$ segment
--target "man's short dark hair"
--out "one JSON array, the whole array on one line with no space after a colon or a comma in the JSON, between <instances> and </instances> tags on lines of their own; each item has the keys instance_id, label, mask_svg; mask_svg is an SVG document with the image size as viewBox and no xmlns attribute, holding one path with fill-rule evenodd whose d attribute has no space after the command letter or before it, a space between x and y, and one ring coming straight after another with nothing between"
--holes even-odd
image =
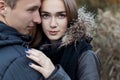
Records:
<instances>
[{"instance_id":1,"label":"man's short dark hair","mask_svg":"<svg viewBox=\"0 0 120 80\"><path fill-rule=\"evenodd\" d=\"M5 1L6 4L10 7L11 7L11 9L15 8L16 5L19 0L2 0Z\"/></svg>"}]
</instances>

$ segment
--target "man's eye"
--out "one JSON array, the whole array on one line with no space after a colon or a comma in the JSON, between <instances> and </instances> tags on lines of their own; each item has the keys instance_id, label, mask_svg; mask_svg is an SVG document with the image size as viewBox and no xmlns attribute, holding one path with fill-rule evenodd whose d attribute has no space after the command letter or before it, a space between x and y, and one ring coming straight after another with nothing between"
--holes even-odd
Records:
<instances>
[{"instance_id":1,"label":"man's eye","mask_svg":"<svg viewBox=\"0 0 120 80\"><path fill-rule=\"evenodd\" d=\"M33 12L37 11L37 8L32 8L27 10L30 12Z\"/></svg>"},{"instance_id":2,"label":"man's eye","mask_svg":"<svg viewBox=\"0 0 120 80\"><path fill-rule=\"evenodd\" d=\"M41 14L41 18L46 19L48 19L50 16L51 15L45 14Z\"/></svg>"}]
</instances>

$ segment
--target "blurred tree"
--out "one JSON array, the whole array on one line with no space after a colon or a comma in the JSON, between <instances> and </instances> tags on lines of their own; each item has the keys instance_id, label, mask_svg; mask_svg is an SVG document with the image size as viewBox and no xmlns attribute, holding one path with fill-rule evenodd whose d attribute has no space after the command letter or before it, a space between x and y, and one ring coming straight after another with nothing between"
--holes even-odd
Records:
<instances>
[{"instance_id":1,"label":"blurred tree","mask_svg":"<svg viewBox=\"0 0 120 80\"><path fill-rule=\"evenodd\" d=\"M86 6L86 8L90 11L94 12L95 11L96 12L98 8L103 9L105 9L107 7L118 7L120 4L120 0L76 0L77 3L79 7L82 6Z\"/></svg>"}]
</instances>

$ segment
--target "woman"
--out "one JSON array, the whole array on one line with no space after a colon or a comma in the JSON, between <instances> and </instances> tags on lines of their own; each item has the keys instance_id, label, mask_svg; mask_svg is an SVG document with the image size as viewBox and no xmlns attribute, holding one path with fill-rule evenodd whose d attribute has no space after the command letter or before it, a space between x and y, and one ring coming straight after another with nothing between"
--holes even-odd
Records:
<instances>
[{"instance_id":1,"label":"woman","mask_svg":"<svg viewBox=\"0 0 120 80\"><path fill-rule=\"evenodd\" d=\"M78 13L76 4L74 0L53 0L50 2L51 0L42 0L42 4L40 12L41 16L42 23L41 27L36 27L39 28L35 30L38 30L40 34L41 33L41 42L38 44L37 42L37 47L35 44L34 47L35 47L38 49L42 50L42 52L34 49L31 49L26 52L30 55L27 55L27 57L31 59L37 63L38 64L32 63L29 66L41 73L46 79L51 80L96 80L100 80L99 72L100 70L99 66L100 66L99 58L96 56L92 50L92 46L90 45L91 37L90 31L94 25L94 21L93 17L89 14L85 13L83 8L79 9ZM37 41L33 41L33 43ZM36 37L35 40L37 40Z\"/></svg>"}]
</instances>

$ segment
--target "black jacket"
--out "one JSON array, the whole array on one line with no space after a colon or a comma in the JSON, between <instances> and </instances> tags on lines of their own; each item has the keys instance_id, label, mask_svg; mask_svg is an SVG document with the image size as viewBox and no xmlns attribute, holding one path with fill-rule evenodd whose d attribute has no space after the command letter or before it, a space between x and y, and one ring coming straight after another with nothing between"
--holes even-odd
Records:
<instances>
[{"instance_id":1,"label":"black jacket","mask_svg":"<svg viewBox=\"0 0 120 80\"><path fill-rule=\"evenodd\" d=\"M9 26L5 25L4 23L0 22L0 80L39 80L41 78L41 74L37 72L28 66L28 65L30 61L25 55L26 55L25 50L28 44L27 44L29 40L27 36L23 36L20 34L14 29Z\"/></svg>"},{"instance_id":2,"label":"black jacket","mask_svg":"<svg viewBox=\"0 0 120 80\"><path fill-rule=\"evenodd\" d=\"M93 52L91 48L92 48L90 44L84 40L82 41L77 41L79 42L75 45L71 44L72 45L68 45L64 47L59 48L55 48L55 46L54 45L50 45L48 46L47 44L47 48L44 44L44 48L41 48L42 51L51 59L54 64L55 66L56 64L56 69L50 76L47 80L100 80L100 62L99 57L94 53L96 52Z\"/></svg>"},{"instance_id":3,"label":"black jacket","mask_svg":"<svg viewBox=\"0 0 120 80\"><path fill-rule=\"evenodd\" d=\"M91 35L93 27L95 27L95 23L93 18L90 13L85 13L84 8L80 8L78 11L78 20L73 23L67 30L65 34L60 41L60 43L58 40L58 43L53 45L51 44L46 44L42 46L41 47L40 49L49 57L56 66L56 70L51 75L48 79L49 80L83 80L100 80L100 62L99 58L92 49L92 47L90 43L91 39L92 39L92 35ZM84 34L84 27L86 28L85 33L87 34ZM42 40L46 42L44 43L49 43L49 41Z\"/></svg>"}]
</instances>

